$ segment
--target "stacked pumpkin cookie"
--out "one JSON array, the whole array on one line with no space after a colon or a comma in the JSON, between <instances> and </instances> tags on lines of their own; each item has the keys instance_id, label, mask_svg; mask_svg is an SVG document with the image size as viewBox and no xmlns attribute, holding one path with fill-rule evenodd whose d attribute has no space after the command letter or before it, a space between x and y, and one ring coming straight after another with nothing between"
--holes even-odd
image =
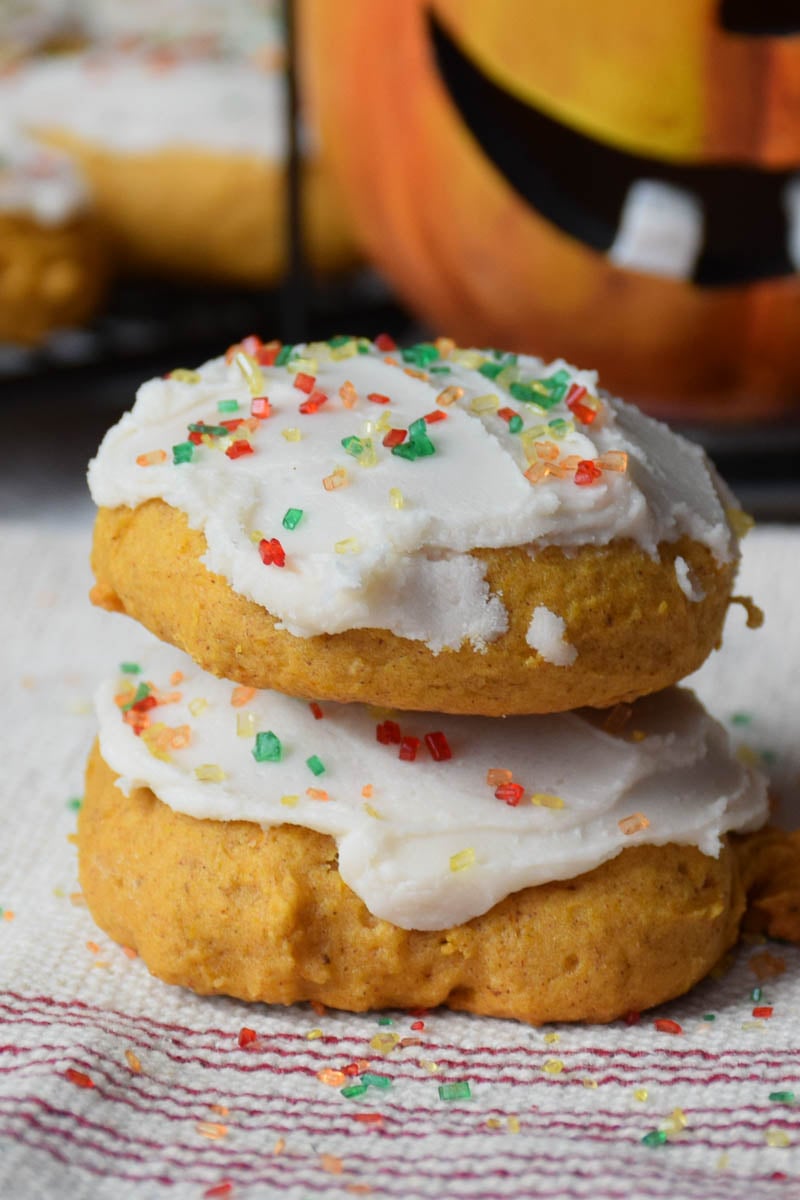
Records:
<instances>
[{"instance_id":1,"label":"stacked pumpkin cookie","mask_svg":"<svg viewBox=\"0 0 800 1200\"><path fill-rule=\"evenodd\" d=\"M133 616L164 641L121 669L98 693L99 743L91 758L79 830L81 884L94 917L112 937L136 948L156 976L200 991L284 1004L309 999L348 1009L439 1004L530 1021L610 1019L678 995L704 975L735 939L745 904L740 867L726 834L757 829L767 817L764 780L732 757L725 734L689 692L672 687L718 644L736 570L738 511L700 449L598 389L594 373L502 352L458 349L448 338L408 347L344 336L293 348L251 337L197 371L182 369L143 385L133 409L108 433L88 474L99 512L94 544L95 603Z\"/></svg>"}]
</instances>

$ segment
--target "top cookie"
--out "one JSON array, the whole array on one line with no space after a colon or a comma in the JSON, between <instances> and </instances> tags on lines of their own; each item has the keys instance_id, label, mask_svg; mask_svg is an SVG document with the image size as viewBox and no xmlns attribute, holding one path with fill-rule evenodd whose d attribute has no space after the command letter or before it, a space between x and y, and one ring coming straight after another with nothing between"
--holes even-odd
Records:
<instances>
[{"instance_id":1,"label":"top cookie","mask_svg":"<svg viewBox=\"0 0 800 1200\"><path fill-rule=\"evenodd\" d=\"M104 510L98 521L94 558L97 602L129 612L214 672L247 684L320 698L489 715L558 711L584 705L605 706L662 688L698 667L719 638L735 570L736 542L728 516L732 503L700 448L620 401L598 393L596 374L526 356L457 348L447 338L397 351L390 339L337 338L294 348L249 338L197 371L179 370L142 386L133 409L106 436L88 472L92 496Z\"/></svg>"}]
</instances>

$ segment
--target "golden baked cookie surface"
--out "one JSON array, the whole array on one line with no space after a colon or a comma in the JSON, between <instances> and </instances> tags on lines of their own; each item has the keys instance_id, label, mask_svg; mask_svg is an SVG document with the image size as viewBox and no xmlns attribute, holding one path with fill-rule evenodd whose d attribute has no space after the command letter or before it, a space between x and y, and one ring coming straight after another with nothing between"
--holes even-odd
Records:
<instances>
[{"instance_id":1,"label":"golden baked cookie surface","mask_svg":"<svg viewBox=\"0 0 800 1200\"><path fill-rule=\"evenodd\" d=\"M97 582L92 594L95 604L133 616L159 637L182 648L205 669L244 684L312 698L492 716L570 710L584 705L604 707L664 688L698 668L719 641L735 572L735 562L718 565L707 548L686 538L661 546L660 558L653 559L629 540L577 548L570 552L551 546L533 557L523 548L474 551L487 565L486 579L509 611L510 630L480 652L468 646L435 654L422 642L405 639L383 630L360 629L300 639L281 629L265 609L233 591L224 579L208 571L200 560L206 549L203 534L190 528L184 514L157 499L131 508L101 509L97 516L92 561ZM578 651L573 665L559 666L547 661L525 641L534 607L541 605L564 615L567 639ZM682 556L704 598L693 602L680 589L674 563Z\"/></svg>"},{"instance_id":2,"label":"golden baked cookie surface","mask_svg":"<svg viewBox=\"0 0 800 1200\"><path fill-rule=\"evenodd\" d=\"M113 938L136 949L155 976L204 994L221 993L252 1001L287 1004L308 999L355 1011L388 1006L446 1006L537 1023L559 1020L607 1021L680 995L705 975L735 939L744 905L736 858L727 848L715 860L688 846L638 847L573 880L525 889L460 927L434 932L406 931L372 916L338 875L335 843L325 835L287 825L264 831L253 823L198 820L173 812L144 787L125 797L115 786L115 777L95 748L89 762L85 800L78 824L81 885L95 920Z\"/></svg>"}]
</instances>

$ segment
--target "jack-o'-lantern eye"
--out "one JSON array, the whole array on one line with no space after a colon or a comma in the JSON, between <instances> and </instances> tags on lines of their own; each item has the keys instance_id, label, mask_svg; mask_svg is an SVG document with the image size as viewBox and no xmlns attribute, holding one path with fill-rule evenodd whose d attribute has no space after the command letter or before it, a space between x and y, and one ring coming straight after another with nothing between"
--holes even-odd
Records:
<instances>
[{"instance_id":1,"label":"jack-o'-lantern eye","mask_svg":"<svg viewBox=\"0 0 800 1200\"><path fill-rule=\"evenodd\" d=\"M800 4L795 0L721 0L719 18L721 28L731 33L746 35L750 37L763 36L789 36L800 33Z\"/></svg>"}]
</instances>

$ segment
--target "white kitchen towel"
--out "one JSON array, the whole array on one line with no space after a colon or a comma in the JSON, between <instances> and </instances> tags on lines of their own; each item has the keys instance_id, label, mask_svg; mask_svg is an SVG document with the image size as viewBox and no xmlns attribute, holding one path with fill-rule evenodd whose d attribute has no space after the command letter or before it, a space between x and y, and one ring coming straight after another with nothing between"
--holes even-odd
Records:
<instances>
[{"instance_id":1,"label":"white kitchen towel","mask_svg":"<svg viewBox=\"0 0 800 1200\"><path fill-rule=\"evenodd\" d=\"M0 1196L15 1200L230 1197L234 1200L375 1197L494 1200L540 1197L597 1200L767 1200L800 1196L800 950L761 941L744 944L725 973L633 1024L538 1028L444 1012L350 1015L303 1006L285 1009L194 996L151 979L142 963L98 932L80 898L72 840L84 762L95 730L89 697L111 663L133 658L149 636L128 620L93 611L88 604L88 528L45 528L39 521L0 522L0 596L3 614L0 881ZM763 630L747 630L742 609L731 608L723 647L692 681L707 705L772 773L785 824L800 825L800 529L767 528L748 537L738 590L753 595L768 615ZM249 1046L238 1045L243 1027L258 1035Z\"/></svg>"}]
</instances>

